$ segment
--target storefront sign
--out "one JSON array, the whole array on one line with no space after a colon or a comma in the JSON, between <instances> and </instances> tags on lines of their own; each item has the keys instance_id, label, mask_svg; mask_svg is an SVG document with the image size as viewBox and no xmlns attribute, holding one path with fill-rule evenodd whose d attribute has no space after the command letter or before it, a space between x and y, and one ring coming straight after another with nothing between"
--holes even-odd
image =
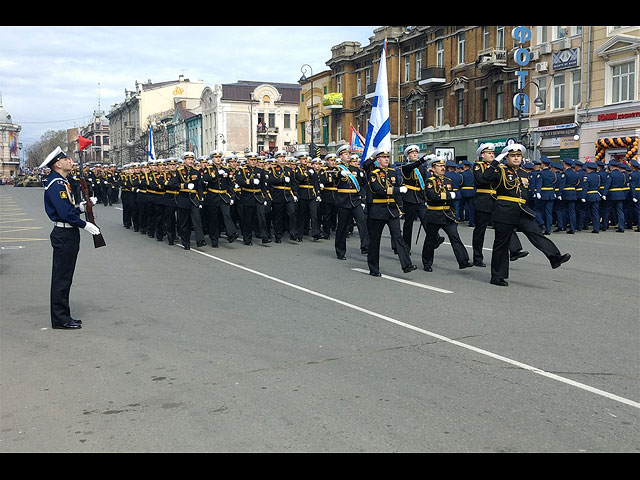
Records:
<instances>
[{"instance_id":1,"label":"storefront sign","mask_svg":"<svg viewBox=\"0 0 640 480\"><path fill-rule=\"evenodd\" d=\"M570 49L566 49L552 54L552 65L554 70L558 70L570 68L578 66L579 50L578 48L574 48Z\"/></svg>"},{"instance_id":2,"label":"storefront sign","mask_svg":"<svg viewBox=\"0 0 640 480\"><path fill-rule=\"evenodd\" d=\"M640 112L630 112L620 113L614 112L612 113L599 114L597 118L598 121L602 121L622 119L629 118L640 117Z\"/></svg>"},{"instance_id":3,"label":"storefront sign","mask_svg":"<svg viewBox=\"0 0 640 480\"><path fill-rule=\"evenodd\" d=\"M512 33L512 37L521 44L518 49L514 52L514 59L517 64L522 67L526 67L529 63L530 59L530 53L528 49L523 47L523 44L531 39L531 30L524 26L518 26L513 28ZM526 70L522 69L515 72L515 74L518 78L518 90L520 90L513 98L513 103L514 107L522 112L529 112L529 97L523 92L526 81L526 77L528 73Z\"/></svg>"}]
</instances>

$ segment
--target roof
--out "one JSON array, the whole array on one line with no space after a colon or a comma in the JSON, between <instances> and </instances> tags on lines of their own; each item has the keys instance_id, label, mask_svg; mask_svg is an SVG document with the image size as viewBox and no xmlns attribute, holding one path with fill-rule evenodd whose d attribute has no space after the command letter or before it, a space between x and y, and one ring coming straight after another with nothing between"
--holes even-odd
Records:
<instances>
[{"instance_id":1,"label":"roof","mask_svg":"<svg viewBox=\"0 0 640 480\"><path fill-rule=\"evenodd\" d=\"M277 89L281 96L280 103L290 103L299 104L300 84L255 81L247 81L241 80L233 84L222 84L222 100L230 100L249 101L251 93L260 85L270 85Z\"/></svg>"}]
</instances>

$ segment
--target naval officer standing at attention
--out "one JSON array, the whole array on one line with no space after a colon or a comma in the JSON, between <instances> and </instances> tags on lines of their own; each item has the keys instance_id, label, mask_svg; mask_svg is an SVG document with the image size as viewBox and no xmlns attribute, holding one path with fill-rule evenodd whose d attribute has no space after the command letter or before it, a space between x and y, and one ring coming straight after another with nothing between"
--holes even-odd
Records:
<instances>
[{"instance_id":1,"label":"naval officer standing at attention","mask_svg":"<svg viewBox=\"0 0 640 480\"><path fill-rule=\"evenodd\" d=\"M84 221L79 214L85 211L85 201L76 206L73 199L69 182L67 178L73 167L74 161L59 147L49 154L39 168L50 168L51 172L48 177L44 193L44 204L46 213L54 225L50 238L53 249L53 262L50 295L50 308L52 328L57 329L80 329L82 321L71 318L69 302L69 295L80 244L80 227L95 236L101 232L98 227L92 223ZM95 205L97 199L92 196L91 200Z\"/></svg>"}]
</instances>

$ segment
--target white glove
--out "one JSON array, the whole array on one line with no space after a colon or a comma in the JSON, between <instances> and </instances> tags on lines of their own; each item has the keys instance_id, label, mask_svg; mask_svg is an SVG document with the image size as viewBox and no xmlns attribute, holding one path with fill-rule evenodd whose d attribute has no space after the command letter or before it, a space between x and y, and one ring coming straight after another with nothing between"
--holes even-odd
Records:
<instances>
[{"instance_id":1,"label":"white glove","mask_svg":"<svg viewBox=\"0 0 640 480\"><path fill-rule=\"evenodd\" d=\"M313 169L311 167L308 171L309 173L314 174L315 173Z\"/></svg>"},{"instance_id":2,"label":"white glove","mask_svg":"<svg viewBox=\"0 0 640 480\"><path fill-rule=\"evenodd\" d=\"M97 197L93 196L95 197L90 197L90 199L92 203L92 205L96 205L98 200Z\"/></svg>"},{"instance_id":3,"label":"white glove","mask_svg":"<svg viewBox=\"0 0 640 480\"><path fill-rule=\"evenodd\" d=\"M284 179L286 183L289 183L290 181L290 177L286 176L285 175Z\"/></svg>"},{"instance_id":4,"label":"white glove","mask_svg":"<svg viewBox=\"0 0 640 480\"><path fill-rule=\"evenodd\" d=\"M84 229L85 230L90 233L90 234L95 235L99 234L100 232L99 228L94 224L89 222L86 222Z\"/></svg>"},{"instance_id":5,"label":"white glove","mask_svg":"<svg viewBox=\"0 0 640 480\"><path fill-rule=\"evenodd\" d=\"M266 201L264 201L264 206L267 206L268 202Z\"/></svg>"},{"instance_id":6,"label":"white glove","mask_svg":"<svg viewBox=\"0 0 640 480\"><path fill-rule=\"evenodd\" d=\"M189 183L187 186L190 190L194 189L194 185L195 186L193 183Z\"/></svg>"},{"instance_id":7,"label":"white glove","mask_svg":"<svg viewBox=\"0 0 640 480\"><path fill-rule=\"evenodd\" d=\"M226 171L222 170L218 170L218 174L223 176L227 176L227 175Z\"/></svg>"},{"instance_id":8,"label":"white glove","mask_svg":"<svg viewBox=\"0 0 640 480\"><path fill-rule=\"evenodd\" d=\"M602 199L605 200L606 200L606 196L604 195L602 195Z\"/></svg>"},{"instance_id":9,"label":"white glove","mask_svg":"<svg viewBox=\"0 0 640 480\"><path fill-rule=\"evenodd\" d=\"M536 193L536 197L537 199L541 199L541 193Z\"/></svg>"},{"instance_id":10,"label":"white glove","mask_svg":"<svg viewBox=\"0 0 640 480\"><path fill-rule=\"evenodd\" d=\"M294 202L297 202L298 200L297 196L293 195L293 198Z\"/></svg>"},{"instance_id":11,"label":"white glove","mask_svg":"<svg viewBox=\"0 0 640 480\"><path fill-rule=\"evenodd\" d=\"M316 199L317 202L321 202L321 197L319 196L317 196Z\"/></svg>"},{"instance_id":12,"label":"white glove","mask_svg":"<svg viewBox=\"0 0 640 480\"><path fill-rule=\"evenodd\" d=\"M230 200L230 205L233 205L234 204L234 200L232 200L234 199Z\"/></svg>"},{"instance_id":13,"label":"white glove","mask_svg":"<svg viewBox=\"0 0 640 480\"><path fill-rule=\"evenodd\" d=\"M322 190L324 188L324 184L323 183L319 183L319 186Z\"/></svg>"},{"instance_id":14,"label":"white glove","mask_svg":"<svg viewBox=\"0 0 640 480\"><path fill-rule=\"evenodd\" d=\"M348 176L348 172L346 170L342 170L341 169L340 174L344 177Z\"/></svg>"},{"instance_id":15,"label":"white glove","mask_svg":"<svg viewBox=\"0 0 640 480\"><path fill-rule=\"evenodd\" d=\"M403 185L404 186L400 186L399 189L400 193L406 193L408 191L407 187Z\"/></svg>"},{"instance_id":16,"label":"white glove","mask_svg":"<svg viewBox=\"0 0 640 480\"><path fill-rule=\"evenodd\" d=\"M364 211L365 207L365 204L361 204L361 207Z\"/></svg>"},{"instance_id":17,"label":"white glove","mask_svg":"<svg viewBox=\"0 0 640 480\"><path fill-rule=\"evenodd\" d=\"M557 196L557 198L558 200L562 200L562 196Z\"/></svg>"},{"instance_id":18,"label":"white glove","mask_svg":"<svg viewBox=\"0 0 640 480\"><path fill-rule=\"evenodd\" d=\"M456 195L456 193L454 192L450 192L450 195L452 199L455 199Z\"/></svg>"},{"instance_id":19,"label":"white glove","mask_svg":"<svg viewBox=\"0 0 640 480\"><path fill-rule=\"evenodd\" d=\"M586 202L586 199L582 198L581 200L582 202Z\"/></svg>"},{"instance_id":20,"label":"white glove","mask_svg":"<svg viewBox=\"0 0 640 480\"><path fill-rule=\"evenodd\" d=\"M637 198L633 198L632 200L635 204L636 202L637 204L638 200Z\"/></svg>"},{"instance_id":21,"label":"white glove","mask_svg":"<svg viewBox=\"0 0 640 480\"><path fill-rule=\"evenodd\" d=\"M258 179L254 179L253 181L254 185L258 185L260 184L260 180Z\"/></svg>"}]
</instances>

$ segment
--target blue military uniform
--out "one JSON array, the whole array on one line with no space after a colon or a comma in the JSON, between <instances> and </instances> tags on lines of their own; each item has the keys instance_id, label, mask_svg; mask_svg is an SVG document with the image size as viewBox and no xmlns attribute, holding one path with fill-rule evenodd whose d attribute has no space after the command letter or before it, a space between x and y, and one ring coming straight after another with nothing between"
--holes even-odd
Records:
<instances>
[{"instance_id":1,"label":"blue military uniform","mask_svg":"<svg viewBox=\"0 0 640 480\"><path fill-rule=\"evenodd\" d=\"M550 168L550 162L548 158L543 157L542 162L544 166L540 171L536 183L536 206L540 209L542 216L544 228L544 234L549 235L551 231L551 227L553 219L553 208L556 197L555 191L556 175Z\"/></svg>"},{"instance_id":2,"label":"blue military uniform","mask_svg":"<svg viewBox=\"0 0 640 480\"><path fill-rule=\"evenodd\" d=\"M50 296L50 313L52 328L73 329L81 329L81 322L74 320L71 316L69 302L69 295L80 245L80 236L79 229L87 227L88 223L80 217L81 209L75 205L69 181L59 173L52 170L47 179L44 191L44 205L46 214L54 224L50 237L53 253L53 260ZM58 146L45 160L39 168L51 167L60 160L68 157Z\"/></svg>"},{"instance_id":3,"label":"blue military uniform","mask_svg":"<svg viewBox=\"0 0 640 480\"><path fill-rule=\"evenodd\" d=\"M640 164L637 160L633 160L629 163L631 163L632 170L630 176L630 183L629 181L631 199L633 203L633 212L635 215L636 232L640 233Z\"/></svg>"},{"instance_id":4,"label":"blue military uniform","mask_svg":"<svg viewBox=\"0 0 640 480\"><path fill-rule=\"evenodd\" d=\"M475 187L475 181L472 169L471 168L467 168L462 171L461 198L458 214L459 220L468 220L468 226L472 228L475 224L475 213L473 205L473 201L476 194ZM471 166L471 163L467 159L462 162L465 166Z\"/></svg>"},{"instance_id":5,"label":"blue military uniform","mask_svg":"<svg viewBox=\"0 0 640 480\"><path fill-rule=\"evenodd\" d=\"M564 180L559 196L558 223L558 228L563 231L565 230L570 234L574 234L577 227L576 210L576 204L577 196L576 189L580 181L577 173L572 168L573 163L571 159L563 159L564 163L566 167L563 172Z\"/></svg>"},{"instance_id":6,"label":"blue military uniform","mask_svg":"<svg viewBox=\"0 0 640 480\"><path fill-rule=\"evenodd\" d=\"M609 178L604 189L603 197L608 201L602 216L604 229L608 228L610 211L614 207L616 212L618 225L617 232L624 232L625 221L624 210L624 203L626 196L630 189L627 181L627 177L625 173L614 168L609 172ZM619 167L619 162L613 160L609 162L610 167Z\"/></svg>"}]
</instances>

